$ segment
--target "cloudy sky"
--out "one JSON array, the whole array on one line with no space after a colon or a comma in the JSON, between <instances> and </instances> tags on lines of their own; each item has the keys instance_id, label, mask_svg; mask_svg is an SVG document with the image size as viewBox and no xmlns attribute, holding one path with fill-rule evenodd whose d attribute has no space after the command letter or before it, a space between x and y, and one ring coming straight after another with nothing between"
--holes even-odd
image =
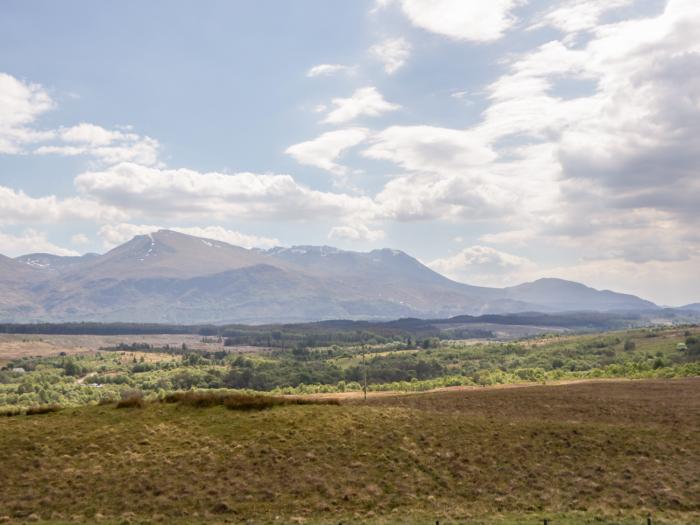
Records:
<instances>
[{"instance_id":1,"label":"cloudy sky","mask_svg":"<svg viewBox=\"0 0 700 525\"><path fill-rule=\"evenodd\" d=\"M467 283L504 286L548 275L577 280L596 287L635 293L667 305L700 301L700 2L696 0L278 0L120 2L5 0L0 5L0 253L13 256L38 250L64 254L103 251L136 235L164 226L249 247L302 244L328 244L356 250L390 247L405 250L444 274Z\"/></svg>"}]
</instances>

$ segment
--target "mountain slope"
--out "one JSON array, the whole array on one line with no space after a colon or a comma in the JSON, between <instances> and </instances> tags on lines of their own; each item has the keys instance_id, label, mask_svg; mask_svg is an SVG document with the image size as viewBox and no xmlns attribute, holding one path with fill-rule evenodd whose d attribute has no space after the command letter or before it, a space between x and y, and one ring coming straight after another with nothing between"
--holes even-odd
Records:
<instances>
[{"instance_id":1,"label":"mountain slope","mask_svg":"<svg viewBox=\"0 0 700 525\"><path fill-rule=\"evenodd\" d=\"M553 311L574 311L597 310L603 311L622 310L644 310L658 308L652 303L629 294L623 294L607 290L600 291L576 282L550 278L544 278L533 282L511 287L505 289L506 296L513 299L537 305Z\"/></svg>"},{"instance_id":2,"label":"mountain slope","mask_svg":"<svg viewBox=\"0 0 700 525\"><path fill-rule=\"evenodd\" d=\"M330 247L299 246L266 250L249 250L218 241L162 230L151 234L138 236L104 254L69 258L37 253L15 259L0 258L0 321L23 321L126 321L179 323L292 322L332 319L388 319L404 317L440 317L533 311L553 312L571 310L633 310L654 308L653 304L633 296L592 289L580 284L556 279L547 279L503 289L479 287L455 282L435 272L404 252L385 249L366 253L345 251Z\"/></svg>"},{"instance_id":3,"label":"mountain slope","mask_svg":"<svg viewBox=\"0 0 700 525\"><path fill-rule=\"evenodd\" d=\"M152 277L185 278L218 273L225 271L261 264L273 264L272 260L264 254L211 239L195 237L168 230L161 230L148 235L140 235L101 256L93 258L81 265L72 267L70 275L89 280L102 279L119 279Z\"/></svg>"},{"instance_id":4,"label":"mountain slope","mask_svg":"<svg viewBox=\"0 0 700 525\"><path fill-rule=\"evenodd\" d=\"M31 288L44 279L43 273L27 265L7 257L0 255L0 319L17 320L31 320L42 311L36 307L36 302Z\"/></svg>"},{"instance_id":5,"label":"mountain slope","mask_svg":"<svg viewBox=\"0 0 700 525\"><path fill-rule=\"evenodd\" d=\"M693 304L688 304L680 307L677 309L682 310L689 310L693 311L700 312L700 303L691 303Z\"/></svg>"},{"instance_id":6,"label":"mountain slope","mask_svg":"<svg viewBox=\"0 0 700 525\"><path fill-rule=\"evenodd\" d=\"M38 270L59 272L64 271L74 265L77 265L99 256L99 254L89 253L82 256L61 256L45 253L34 253L22 256L13 259L17 262L28 266Z\"/></svg>"}]
</instances>

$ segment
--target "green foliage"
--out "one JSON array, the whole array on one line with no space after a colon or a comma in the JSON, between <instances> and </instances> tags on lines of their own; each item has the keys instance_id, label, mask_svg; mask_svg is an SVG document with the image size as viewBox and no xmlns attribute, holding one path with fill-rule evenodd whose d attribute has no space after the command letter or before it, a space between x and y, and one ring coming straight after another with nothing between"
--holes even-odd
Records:
<instances>
[{"instance_id":1,"label":"green foliage","mask_svg":"<svg viewBox=\"0 0 700 525\"><path fill-rule=\"evenodd\" d=\"M687 353L691 356L700 356L700 336L690 336L686 338L685 343L687 349Z\"/></svg>"},{"instance_id":2,"label":"green foliage","mask_svg":"<svg viewBox=\"0 0 700 525\"><path fill-rule=\"evenodd\" d=\"M472 343L467 341L443 341L433 338L411 339L370 344L310 347L296 342L292 347L251 350L245 353L231 353L220 347L202 350L177 345L156 348L147 343L131 342L98 352L71 356L31 357L13 360L0 371L0 409L49 405L74 406L121 399L125 393L137 391L152 399L174 391L230 388L240 390L295 394L344 392L361 390L366 371L369 390L419 391L452 386L484 386L500 384L599 378L683 377L700 374L700 331L696 326L683 330L670 328L572 336L555 336L507 342ZM313 342L315 336L311 332L306 339ZM25 369L26 373L12 372L18 368Z\"/></svg>"}]
</instances>

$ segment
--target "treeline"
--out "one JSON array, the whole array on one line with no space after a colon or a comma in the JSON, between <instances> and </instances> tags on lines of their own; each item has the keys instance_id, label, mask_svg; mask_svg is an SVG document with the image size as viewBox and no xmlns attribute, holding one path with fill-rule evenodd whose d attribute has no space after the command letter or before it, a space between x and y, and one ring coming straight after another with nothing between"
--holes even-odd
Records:
<instances>
[{"instance_id":1,"label":"treeline","mask_svg":"<svg viewBox=\"0 0 700 525\"><path fill-rule=\"evenodd\" d=\"M400 381L425 380L439 377L445 373L445 369L437 360L406 354L375 357L367 360L366 367L360 364L343 369L328 361L304 361L288 360L275 363L269 362L258 362L241 356L234 360L228 372L222 379L223 386L229 388L259 390L267 391L279 388L296 387L301 385L320 384L332 385L341 382L352 383L363 383L366 369L368 384L377 384Z\"/></svg>"},{"instance_id":2,"label":"treeline","mask_svg":"<svg viewBox=\"0 0 700 525\"><path fill-rule=\"evenodd\" d=\"M0 324L0 333L56 335L136 335L181 334L215 335L219 329L213 326L128 323L103 323L82 322L78 323L42 323L20 324L4 323Z\"/></svg>"},{"instance_id":3,"label":"treeline","mask_svg":"<svg viewBox=\"0 0 700 525\"><path fill-rule=\"evenodd\" d=\"M220 325L196 325L121 323L40 323L24 324L0 323L0 333L65 335L153 335L157 334L190 335L223 338L227 347L244 345L277 348L312 347L333 345L382 344L393 341L420 340L428 338L457 339L493 338L495 333L476 324L511 325L565 328L576 330L605 330L649 324L640 314L625 314L588 312L553 314L532 313L472 316L459 316L448 319L422 319L408 318L391 321L361 321L339 320L292 324L244 325L240 324Z\"/></svg>"}]
</instances>

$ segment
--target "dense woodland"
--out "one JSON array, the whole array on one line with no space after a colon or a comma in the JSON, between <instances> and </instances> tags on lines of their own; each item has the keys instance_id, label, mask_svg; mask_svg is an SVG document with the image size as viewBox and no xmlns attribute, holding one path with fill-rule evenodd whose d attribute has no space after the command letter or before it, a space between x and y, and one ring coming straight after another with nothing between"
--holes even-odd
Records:
<instances>
[{"instance_id":1,"label":"dense woodland","mask_svg":"<svg viewBox=\"0 0 700 525\"><path fill-rule=\"evenodd\" d=\"M442 339L456 339L489 338L494 336L492 330L483 328L478 325L511 326L515 325L560 328L581 331L599 331L628 328L649 324L642 314L579 312L573 313L547 314L534 312L514 314L471 316L464 315L447 319L424 319L408 318L391 321L363 321L335 320L310 323L259 325L198 325L119 323L34 323L24 324L0 323L0 333L63 335L142 335L165 334L191 334L226 338L229 345L247 345L273 347L291 347L301 344L305 346L322 346L331 344L372 343L413 338L438 337Z\"/></svg>"}]
</instances>

